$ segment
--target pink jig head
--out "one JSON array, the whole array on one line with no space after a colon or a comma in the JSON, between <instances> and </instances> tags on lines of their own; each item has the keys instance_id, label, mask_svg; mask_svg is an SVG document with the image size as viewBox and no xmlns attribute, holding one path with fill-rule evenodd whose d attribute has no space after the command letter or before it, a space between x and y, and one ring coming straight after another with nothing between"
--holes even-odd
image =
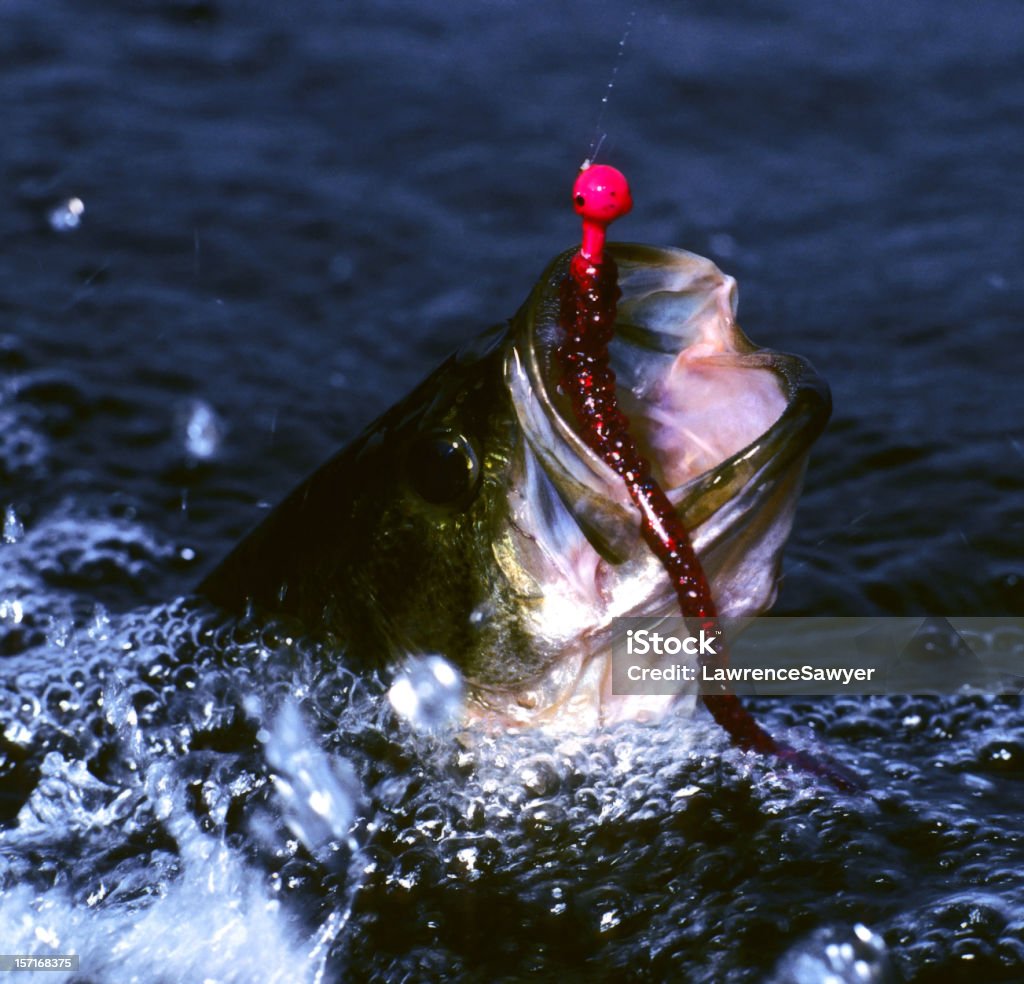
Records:
<instances>
[{"instance_id":1,"label":"pink jig head","mask_svg":"<svg viewBox=\"0 0 1024 984\"><path fill-rule=\"evenodd\" d=\"M583 219L583 233L580 253L573 259L573 273L578 277L589 268L595 268L602 263L606 228L613 221L629 212L633 205L631 194L625 176L616 168L606 165L595 165L585 164L574 183L573 198L575 210Z\"/></svg>"}]
</instances>

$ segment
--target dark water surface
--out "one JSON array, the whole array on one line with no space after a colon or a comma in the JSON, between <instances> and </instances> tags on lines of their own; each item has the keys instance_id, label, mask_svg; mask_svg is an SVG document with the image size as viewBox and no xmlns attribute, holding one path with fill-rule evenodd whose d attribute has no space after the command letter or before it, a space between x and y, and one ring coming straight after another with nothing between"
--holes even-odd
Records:
<instances>
[{"instance_id":1,"label":"dark water surface","mask_svg":"<svg viewBox=\"0 0 1024 984\"><path fill-rule=\"evenodd\" d=\"M401 732L375 690L292 653L292 669L253 667L289 643L218 635L202 614L171 603L291 486L469 336L514 312L547 261L577 236L567 192L590 143L629 6L504 3L29 2L6 0L0 10L0 509L11 508L0 553L0 653L4 654L0 951L79 951L83 981L391 979L560 979L823 980L830 959L840 980L1024 980L1024 715L1018 701L882 699L763 705L761 718L852 763L872 792L844 798L732 752L712 729L675 723L554 745L537 736L490 743L470 755ZM759 344L807 354L834 389L834 420L816 448L786 562L778 611L814 614L1024 615L1024 209L1024 11L1018 2L674 3L640 2L606 113L601 157L629 174L637 206L618 234L709 255L740 281L740 322ZM238 729L286 694L300 704L321 742L290 718L238 745ZM828 942L850 940L856 922L881 935L857 943L865 975ZM296 759L334 804L310 811ZM289 792L267 782L268 762L292 780Z\"/></svg>"}]
</instances>

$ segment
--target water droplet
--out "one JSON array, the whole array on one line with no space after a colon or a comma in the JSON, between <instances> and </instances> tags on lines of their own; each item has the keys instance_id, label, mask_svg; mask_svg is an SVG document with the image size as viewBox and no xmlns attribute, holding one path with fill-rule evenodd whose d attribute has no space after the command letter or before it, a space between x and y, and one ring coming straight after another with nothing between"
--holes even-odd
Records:
<instances>
[{"instance_id":1,"label":"water droplet","mask_svg":"<svg viewBox=\"0 0 1024 984\"><path fill-rule=\"evenodd\" d=\"M738 249L738 244L732 235L725 232L721 232L710 235L709 244L712 252L721 257L726 259L730 259L736 256Z\"/></svg>"},{"instance_id":2,"label":"water droplet","mask_svg":"<svg viewBox=\"0 0 1024 984\"><path fill-rule=\"evenodd\" d=\"M81 223L84 212L84 204L80 198L72 197L52 209L48 217L51 228L57 232L66 232L76 229Z\"/></svg>"},{"instance_id":3,"label":"water droplet","mask_svg":"<svg viewBox=\"0 0 1024 984\"><path fill-rule=\"evenodd\" d=\"M353 259L350 255L343 253L338 253L330 260L328 271L331 281L337 286L348 286L354 280L355 264Z\"/></svg>"},{"instance_id":4,"label":"water droplet","mask_svg":"<svg viewBox=\"0 0 1024 984\"><path fill-rule=\"evenodd\" d=\"M397 675L388 693L388 698L395 712L418 731L429 731L439 729L453 722L460 714L463 708L464 684L460 674L449 662L439 655L430 655L409 660L402 672Z\"/></svg>"},{"instance_id":5,"label":"water droplet","mask_svg":"<svg viewBox=\"0 0 1024 984\"><path fill-rule=\"evenodd\" d=\"M64 648L70 643L74 627L73 621L69 618L51 617L47 629L46 635L50 644L57 647Z\"/></svg>"},{"instance_id":6,"label":"water droplet","mask_svg":"<svg viewBox=\"0 0 1024 984\"><path fill-rule=\"evenodd\" d=\"M214 457L218 451L223 439L225 429L222 421L214 409L205 401L196 399L186 404L181 415L184 446L187 454L193 459L205 461Z\"/></svg>"},{"instance_id":7,"label":"water droplet","mask_svg":"<svg viewBox=\"0 0 1024 984\"><path fill-rule=\"evenodd\" d=\"M5 511L2 537L4 543L11 544L16 543L23 538L25 531L23 524L17 515L13 506L8 505Z\"/></svg>"},{"instance_id":8,"label":"water droplet","mask_svg":"<svg viewBox=\"0 0 1024 984\"><path fill-rule=\"evenodd\" d=\"M5 599L0 601L0 620L10 620L15 624L19 624L23 621L24 613L23 606L21 601L16 599Z\"/></svg>"},{"instance_id":9,"label":"water droplet","mask_svg":"<svg viewBox=\"0 0 1024 984\"><path fill-rule=\"evenodd\" d=\"M109 629L111 620L107 611L103 605L97 604L94 608L92 621L88 629L88 634L90 638L97 641L106 640L109 636Z\"/></svg>"}]
</instances>

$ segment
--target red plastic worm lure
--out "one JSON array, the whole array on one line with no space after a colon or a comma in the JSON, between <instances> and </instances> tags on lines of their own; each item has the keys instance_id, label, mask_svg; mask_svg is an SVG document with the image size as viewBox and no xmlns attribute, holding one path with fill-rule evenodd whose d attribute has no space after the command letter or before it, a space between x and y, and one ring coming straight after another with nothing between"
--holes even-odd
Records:
<instances>
[{"instance_id":1,"label":"red plastic worm lure","mask_svg":"<svg viewBox=\"0 0 1024 984\"><path fill-rule=\"evenodd\" d=\"M592 165L581 170L573 190L574 209L583 219L582 245L562 286L560 322L566 336L556 352L562 367L562 385L582 426L583 439L623 480L642 517L641 535L670 576L682 614L691 625L709 635L717 633L717 612L709 584L690 537L671 502L652 475L650 465L630 435L628 421L619 408L615 387L616 377L610 365L608 347L614 333L619 292L615 260L603 252L607 225L632 209L632 198L624 175L608 165ZM847 778L774 740L749 714L736 696L723 687L721 693L702 695L706 707L739 748L769 754L828 778L842 789L850 786ZM715 663L725 665L724 646Z\"/></svg>"}]
</instances>

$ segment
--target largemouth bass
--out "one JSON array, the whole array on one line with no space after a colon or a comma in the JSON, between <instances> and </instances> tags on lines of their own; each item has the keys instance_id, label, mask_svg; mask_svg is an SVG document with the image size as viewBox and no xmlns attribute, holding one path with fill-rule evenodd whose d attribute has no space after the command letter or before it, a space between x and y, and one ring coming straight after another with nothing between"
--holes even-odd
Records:
<instances>
[{"instance_id":1,"label":"largemouth bass","mask_svg":"<svg viewBox=\"0 0 1024 984\"><path fill-rule=\"evenodd\" d=\"M640 518L619 477L584 444L567 398L558 388L559 298L571 251L553 260L516 316L467 345L288 496L203 582L199 591L220 605L294 617L307 629L337 642L353 665L379 666L413 653L440 652L461 670L468 687L470 715L512 724L560 723L578 729L663 711L671 697L615 697L610 684L610 636L613 617L671 615L677 603L661 565L638 536ZM631 431L687 526L718 603L722 624L763 612L774 600L783 544L789 534L809 450L831 412L828 387L804 358L756 347L736 325L736 283L708 260L681 250L612 244L622 292L611 355Z\"/></svg>"}]
</instances>

